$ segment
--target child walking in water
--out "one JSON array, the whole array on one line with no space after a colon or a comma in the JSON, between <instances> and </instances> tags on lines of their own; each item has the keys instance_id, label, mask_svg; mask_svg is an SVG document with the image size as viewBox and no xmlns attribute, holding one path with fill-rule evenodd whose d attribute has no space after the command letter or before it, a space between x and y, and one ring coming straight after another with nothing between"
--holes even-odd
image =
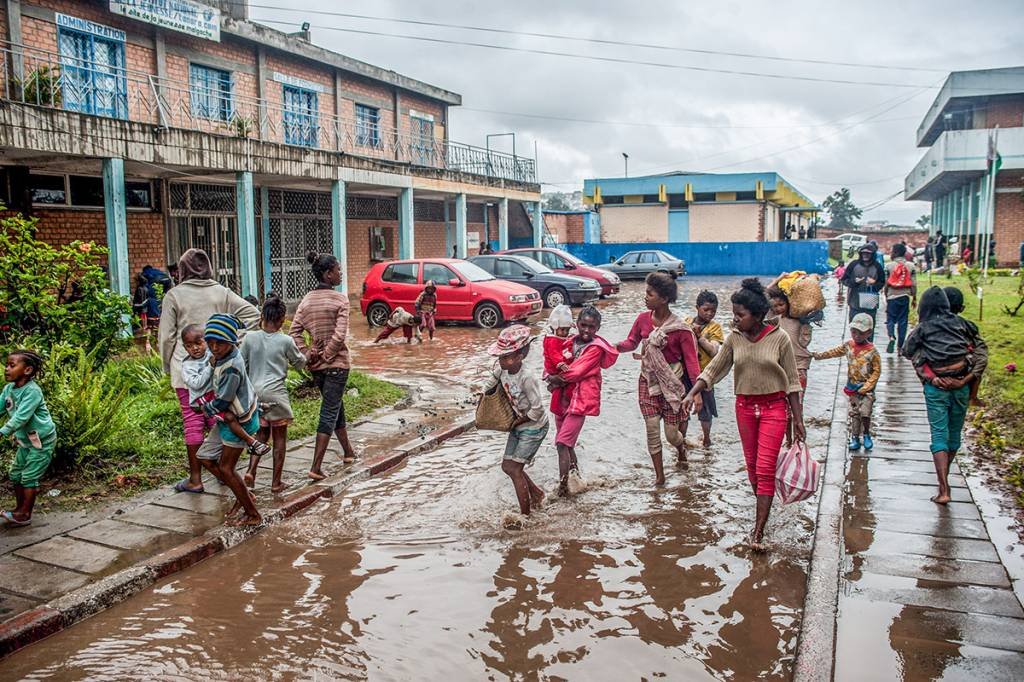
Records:
<instances>
[{"instance_id":1,"label":"child walking in water","mask_svg":"<svg viewBox=\"0 0 1024 682\"><path fill-rule=\"evenodd\" d=\"M530 333L530 328L524 325L514 325L503 330L496 341L488 349L489 354L498 358L498 366L485 389L489 389L501 382L511 402L516 418L507 440L502 463L502 471L508 475L513 482L521 513L525 516L541 505L544 494L525 472L525 468L531 465L548 432L549 425L540 383L537 377L523 368L523 362L529 352L531 343L534 339Z\"/></svg>"},{"instance_id":2,"label":"child walking in water","mask_svg":"<svg viewBox=\"0 0 1024 682\"><path fill-rule=\"evenodd\" d=\"M564 303L553 308L548 321L549 334L545 336L543 341L544 377L555 374L568 368L568 364L573 359L572 351L568 346L567 341L573 325L571 308Z\"/></svg>"},{"instance_id":3,"label":"child walking in water","mask_svg":"<svg viewBox=\"0 0 1024 682\"><path fill-rule=\"evenodd\" d=\"M306 357L299 352L293 339L280 331L288 310L284 302L277 294L269 294L265 300L261 313L261 329L247 334L241 345L241 353L259 402L264 406L260 414L259 439L265 442L273 438L273 463L271 491L277 493L283 490L282 476L287 440L287 429L293 418L286 382L289 364L299 370L306 365ZM250 489L255 485L261 454L250 455L250 462L243 480Z\"/></svg>"},{"instance_id":4,"label":"child walking in water","mask_svg":"<svg viewBox=\"0 0 1024 682\"><path fill-rule=\"evenodd\" d=\"M5 437L13 436L17 444L16 454L9 473L15 494L15 508L0 515L11 526L30 526L35 501L41 481L51 463L57 439L57 432L46 405L42 391L36 381L42 371L43 359L37 353L27 350L15 350L8 355L4 372L5 385L0 395L0 415L6 414L8 419L0 429L0 436Z\"/></svg>"},{"instance_id":5,"label":"child walking in water","mask_svg":"<svg viewBox=\"0 0 1024 682\"><path fill-rule=\"evenodd\" d=\"M559 495L563 497L569 495L568 482L570 471L579 469L575 447L587 416L596 416L600 415L602 379L602 370L612 366L617 359L618 353L607 341L597 335L601 325L601 313L592 306L585 306L577 318L577 334L568 338L566 343L573 357L567 368L546 378L552 392L551 411L555 415L556 429L556 446L558 451L560 476Z\"/></svg>"},{"instance_id":6,"label":"child walking in water","mask_svg":"<svg viewBox=\"0 0 1024 682\"><path fill-rule=\"evenodd\" d=\"M881 373L880 355L869 339L873 330L874 321L868 313L858 313L849 324L852 340L827 351L812 354L815 361L846 356L848 363L848 381L843 390L849 398L849 449L854 452L861 448L863 436L863 446L866 451L874 448L870 430L871 420L875 398L874 390Z\"/></svg>"},{"instance_id":7,"label":"child walking in water","mask_svg":"<svg viewBox=\"0 0 1024 682\"><path fill-rule=\"evenodd\" d=\"M432 280L428 280L425 284L424 289L419 295L415 302L415 308L417 316L419 316L421 320L419 327L420 333L426 328L430 340L433 340L436 326L435 318L437 303L437 299L436 286Z\"/></svg>"},{"instance_id":8,"label":"child walking in water","mask_svg":"<svg viewBox=\"0 0 1024 682\"><path fill-rule=\"evenodd\" d=\"M698 295L696 301L696 316L687 320L697 338L698 354L698 362L702 372L718 352L724 340L723 330L720 324L714 321L719 303L716 295L708 290L702 290ZM701 425L703 436L703 448L709 448L712 443L710 433L713 418L718 417L714 388L709 388L702 393L702 405L698 413L698 419ZM683 435L685 439L688 420L684 422Z\"/></svg>"},{"instance_id":9,"label":"child walking in water","mask_svg":"<svg viewBox=\"0 0 1024 682\"><path fill-rule=\"evenodd\" d=\"M409 313L402 307L398 306L394 310L385 324L383 329L373 342L378 343L392 335L396 331L401 328L407 343L412 344L413 335L422 344L422 335L420 331L421 318L414 316Z\"/></svg>"},{"instance_id":10,"label":"child walking in water","mask_svg":"<svg viewBox=\"0 0 1024 682\"><path fill-rule=\"evenodd\" d=\"M688 414L682 411L682 400L700 373L697 351L696 335L688 324L671 312L669 305L677 300L678 292L676 278L666 273L657 272L647 275L645 301L647 310L638 315L626 339L615 346L619 353L631 352L641 345L641 364L638 393L639 407L645 422L647 445L656 475L656 485L665 485L662 452L662 421L666 438L676 450L678 465L684 468L688 465L685 438L679 427L688 421Z\"/></svg>"},{"instance_id":11,"label":"child walking in water","mask_svg":"<svg viewBox=\"0 0 1024 682\"><path fill-rule=\"evenodd\" d=\"M789 336L792 344L800 382L802 388L800 396L802 402L807 383L807 377L812 355L808 348L812 338L812 332L810 324L803 320L790 317L790 304L788 296L777 284L773 283L768 289L767 293L771 304L771 314L767 320L768 323L778 326ZM786 447L790 446L793 441L791 416L787 424Z\"/></svg>"},{"instance_id":12,"label":"child walking in water","mask_svg":"<svg viewBox=\"0 0 1024 682\"><path fill-rule=\"evenodd\" d=\"M209 417L222 413L232 413L249 438L259 430L259 416L255 391L247 375L245 364L238 349L238 332L243 325L238 318L227 314L213 314L206 324L204 337L214 358L213 369L213 400L203 402L203 409ZM232 525L259 525L263 520L255 505L255 500L236 470L238 460L246 441L235 435L228 423L218 424L217 435L221 445L217 466L220 480L231 489L237 500L236 507L244 510L243 517L228 522ZM200 457L204 454L201 448Z\"/></svg>"},{"instance_id":13,"label":"child walking in water","mask_svg":"<svg viewBox=\"0 0 1024 682\"><path fill-rule=\"evenodd\" d=\"M182 330L181 339L187 355L182 362L182 379L189 392L189 402L194 418L185 421L186 443L193 442L202 443L205 432L211 429L218 421L225 423L235 438L246 443L251 455L260 456L270 451L270 447L248 433L238 421L235 414L229 410L210 416L205 416L202 406L214 399L213 382L214 369L213 357L203 337L203 329L198 325L188 325ZM202 490L191 490L184 484L188 481L182 481L174 487L180 492L202 492Z\"/></svg>"}]
</instances>

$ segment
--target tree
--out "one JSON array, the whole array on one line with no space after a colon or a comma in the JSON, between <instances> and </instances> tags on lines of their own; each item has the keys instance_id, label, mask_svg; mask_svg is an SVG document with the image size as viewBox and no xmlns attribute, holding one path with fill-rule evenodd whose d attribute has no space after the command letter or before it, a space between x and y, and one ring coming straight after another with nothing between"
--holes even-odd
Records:
<instances>
[{"instance_id":1,"label":"tree","mask_svg":"<svg viewBox=\"0 0 1024 682\"><path fill-rule=\"evenodd\" d=\"M543 208L548 210L559 211L567 211L572 210L570 199L565 193L559 192L553 192L543 194Z\"/></svg>"},{"instance_id":2,"label":"tree","mask_svg":"<svg viewBox=\"0 0 1024 682\"><path fill-rule=\"evenodd\" d=\"M931 214L924 214L917 219L916 222L921 228L927 228L931 223Z\"/></svg>"},{"instance_id":3,"label":"tree","mask_svg":"<svg viewBox=\"0 0 1024 682\"><path fill-rule=\"evenodd\" d=\"M856 220L862 216L863 211L852 202L849 188L842 188L825 199L822 205L830 214L829 227L847 230L857 228Z\"/></svg>"}]
</instances>

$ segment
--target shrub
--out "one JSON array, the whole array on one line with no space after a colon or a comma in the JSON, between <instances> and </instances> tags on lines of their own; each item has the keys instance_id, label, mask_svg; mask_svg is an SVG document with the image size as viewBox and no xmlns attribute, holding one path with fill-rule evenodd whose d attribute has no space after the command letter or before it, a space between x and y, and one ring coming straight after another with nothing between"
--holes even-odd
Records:
<instances>
[{"instance_id":1,"label":"shrub","mask_svg":"<svg viewBox=\"0 0 1024 682\"><path fill-rule=\"evenodd\" d=\"M56 247L36 239L36 221L18 214L0 220L0 346L23 345L44 353L53 347L67 344L95 350L95 358L100 365L112 354L128 347L130 340L124 333L125 323L131 312L129 299L110 290L108 277L99 260L108 250L89 242L75 241L67 245Z\"/></svg>"}]
</instances>

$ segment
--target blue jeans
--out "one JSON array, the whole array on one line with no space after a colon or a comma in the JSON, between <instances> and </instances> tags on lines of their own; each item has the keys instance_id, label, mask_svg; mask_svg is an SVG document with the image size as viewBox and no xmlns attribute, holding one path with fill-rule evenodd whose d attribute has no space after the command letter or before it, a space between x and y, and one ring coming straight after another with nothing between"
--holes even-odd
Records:
<instances>
[{"instance_id":1,"label":"blue jeans","mask_svg":"<svg viewBox=\"0 0 1024 682\"><path fill-rule=\"evenodd\" d=\"M909 316L910 302L911 300L909 296L902 296L900 297L887 300L886 317L886 325L888 337L897 339L897 349L902 349L906 338Z\"/></svg>"},{"instance_id":2,"label":"blue jeans","mask_svg":"<svg viewBox=\"0 0 1024 682\"><path fill-rule=\"evenodd\" d=\"M946 452L953 456L961 446L961 438L969 401L970 386L966 385L958 389L950 391L944 390L929 384L924 384L924 392L931 437L930 449L933 454L937 452Z\"/></svg>"}]
</instances>

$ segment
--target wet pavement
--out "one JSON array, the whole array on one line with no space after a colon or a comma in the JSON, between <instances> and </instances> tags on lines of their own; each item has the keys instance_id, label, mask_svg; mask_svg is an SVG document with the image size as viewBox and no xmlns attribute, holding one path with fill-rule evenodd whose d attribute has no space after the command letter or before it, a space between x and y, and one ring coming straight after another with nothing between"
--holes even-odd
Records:
<instances>
[{"instance_id":1,"label":"wet pavement","mask_svg":"<svg viewBox=\"0 0 1024 682\"><path fill-rule=\"evenodd\" d=\"M49 639L3 660L3 675L14 678L107 679L174 677L221 679L312 678L433 679L454 674L463 679L702 679L789 678L800 624L817 500L775 508L767 531L771 553L753 556L742 542L753 521L753 506L733 419L731 380L722 383L712 449L692 452L689 470L669 470L667 487L655 489L635 394L638 363L627 356L606 373L603 416L588 420L581 438L580 465L590 489L570 500L551 502L520 531L504 531L502 519L517 507L512 487L499 467L503 435L470 432L388 474L356 485L344 493ZM358 365L408 376L441 376L467 384L479 380L488 363L483 349L495 333L460 327L441 327L434 344L367 346L372 332L361 327L354 332ZM811 450L821 452L828 438L838 362L811 368L807 413ZM620 341L642 307L640 286L630 285L619 297L603 303L605 338ZM715 289L723 301L719 321L728 320L728 295L739 282L734 278L688 278L681 287L687 314L699 288ZM540 453L530 475L548 492L556 486L557 459L550 442ZM827 347L841 340L842 321L833 319L816 332L815 346ZM540 356L536 352L527 361L539 372Z\"/></svg>"}]
</instances>

